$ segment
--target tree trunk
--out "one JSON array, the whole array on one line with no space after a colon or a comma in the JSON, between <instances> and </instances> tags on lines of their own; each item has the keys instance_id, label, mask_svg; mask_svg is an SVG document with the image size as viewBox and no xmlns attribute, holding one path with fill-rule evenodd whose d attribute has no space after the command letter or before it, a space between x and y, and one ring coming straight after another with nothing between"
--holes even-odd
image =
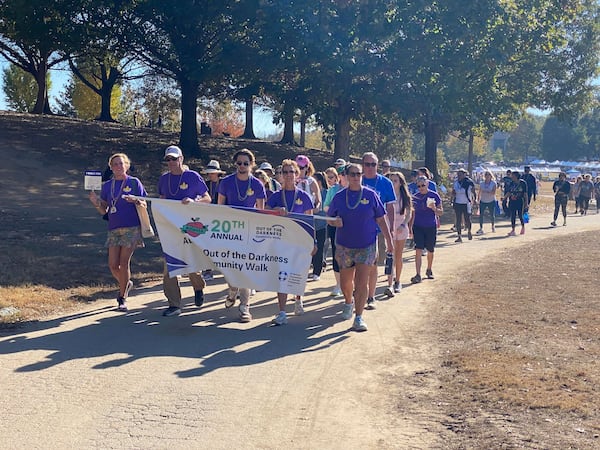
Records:
<instances>
[{"instance_id":1,"label":"tree trunk","mask_svg":"<svg viewBox=\"0 0 600 450\"><path fill-rule=\"evenodd\" d=\"M108 76L104 76L105 72L103 74L102 84L100 89L101 103L101 110L98 119L99 121L112 122L116 121L112 118L111 109L111 100L114 87L121 75L117 69L111 67L108 72Z\"/></svg>"},{"instance_id":2,"label":"tree trunk","mask_svg":"<svg viewBox=\"0 0 600 450\"><path fill-rule=\"evenodd\" d=\"M245 101L245 126L243 134L239 137L247 139L257 139L253 131L253 97L251 94Z\"/></svg>"},{"instance_id":3,"label":"tree trunk","mask_svg":"<svg viewBox=\"0 0 600 450\"><path fill-rule=\"evenodd\" d=\"M283 115L284 121L284 131L283 136L279 143L286 144L297 145L297 144L294 138L294 131L293 127L294 123L294 108L288 101L284 105Z\"/></svg>"},{"instance_id":4,"label":"tree trunk","mask_svg":"<svg viewBox=\"0 0 600 450\"><path fill-rule=\"evenodd\" d=\"M341 100L340 105L337 109L337 118L335 126L335 130L334 159L342 158L348 160L350 153L350 133L351 125L350 121L351 117L351 109L349 105L345 105Z\"/></svg>"},{"instance_id":5,"label":"tree trunk","mask_svg":"<svg viewBox=\"0 0 600 450\"><path fill-rule=\"evenodd\" d=\"M300 118L300 140L299 144L301 147L305 147L306 137L306 126L307 118L303 113Z\"/></svg>"},{"instance_id":6,"label":"tree trunk","mask_svg":"<svg viewBox=\"0 0 600 450\"><path fill-rule=\"evenodd\" d=\"M200 152L198 142L198 135L196 113L198 90L200 83L187 79L180 79L181 93L181 127L179 145L185 154L191 156L200 156Z\"/></svg>"},{"instance_id":7,"label":"tree trunk","mask_svg":"<svg viewBox=\"0 0 600 450\"><path fill-rule=\"evenodd\" d=\"M440 178L437 166L437 144L439 137L439 127L432 118L428 118L425 123L425 165L433 175L436 183L440 183Z\"/></svg>"},{"instance_id":8,"label":"tree trunk","mask_svg":"<svg viewBox=\"0 0 600 450\"><path fill-rule=\"evenodd\" d=\"M32 111L33 114L44 114L46 111L51 113L48 102L47 93L46 75L47 69L47 63L44 59L37 68L37 71L33 74L37 84L38 88L37 96L35 105Z\"/></svg>"},{"instance_id":9,"label":"tree trunk","mask_svg":"<svg viewBox=\"0 0 600 450\"><path fill-rule=\"evenodd\" d=\"M474 144L474 135L471 131L469 135L468 152L468 171L470 176L472 176L473 170L473 166Z\"/></svg>"}]
</instances>

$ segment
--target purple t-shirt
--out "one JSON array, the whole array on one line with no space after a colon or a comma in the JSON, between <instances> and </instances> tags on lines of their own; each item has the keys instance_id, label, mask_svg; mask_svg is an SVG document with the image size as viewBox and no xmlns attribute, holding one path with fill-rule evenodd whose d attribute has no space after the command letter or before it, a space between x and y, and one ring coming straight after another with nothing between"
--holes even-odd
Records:
<instances>
[{"instance_id":1,"label":"purple t-shirt","mask_svg":"<svg viewBox=\"0 0 600 450\"><path fill-rule=\"evenodd\" d=\"M202 197L208 190L205 182L197 172L189 170L185 170L181 175L174 175L169 172L164 174L159 179L158 190L159 195L163 198L175 200L181 200L186 197L194 199L198 196Z\"/></svg>"},{"instance_id":2,"label":"purple t-shirt","mask_svg":"<svg viewBox=\"0 0 600 450\"><path fill-rule=\"evenodd\" d=\"M312 210L314 206L310 197L306 192L298 188L293 191L285 190L280 190L273 193L266 203L269 208L277 208L286 207L287 211L291 212L304 214L307 211Z\"/></svg>"},{"instance_id":3,"label":"purple t-shirt","mask_svg":"<svg viewBox=\"0 0 600 450\"><path fill-rule=\"evenodd\" d=\"M256 206L257 199L264 199L266 195L264 186L261 181L254 176L250 175L248 180L242 181L238 179L235 173L234 173L222 179L219 185L219 194L226 196L226 205L235 206L240 206L252 208Z\"/></svg>"},{"instance_id":4,"label":"purple t-shirt","mask_svg":"<svg viewBox=\"0 0 600 450\"><path fill-rule=\"evenodd\" d=\"M441 198L435 191L428 190L426 194L422 194L419 192L413 194L412 199L414 211L414 219L413 226L426 227L437 227L437 222L435 212L430 208L426 206L427 198L433 198L437 207L441 206Z\"/></svg>"},{"instance_id":5,"label":"purple t-shirt","mask_svg":"<svg viewBox=\"0 0 600 450\"><path fill-rule=\"evenodd\" d=\"M376 219L385 215L384 207L379 197L375 191L367 187L363 187L361 191L353 191L345 188L336 193L332 200L326 215L333 217L341 217L343 222L343 226L336 229L336 243L345 247L352 248L365 248L376 242L378 229Z\"/></svg>"},{"instance_id":6,"label":"purple t-shirt","mask_svg":"<svg viewBox=\"0 0 600 450\"><path fill-rule=\"evenodd\" d=\"M148 196L139 179L129 176L124 180L118 180L112 179L103 183L100 195L101 199L108 203L108 229L111 230L118 228L140 226L139 217L134 203L128 202L122 198L122 195Z\"/></svg>"}]
</instances>

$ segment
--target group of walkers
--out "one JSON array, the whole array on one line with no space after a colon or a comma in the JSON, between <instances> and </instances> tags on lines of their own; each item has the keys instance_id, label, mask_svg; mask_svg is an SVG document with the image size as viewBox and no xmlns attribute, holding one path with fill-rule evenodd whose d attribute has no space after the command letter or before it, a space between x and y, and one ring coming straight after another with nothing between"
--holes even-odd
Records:
<instances>
[{"instance_id":1,"label":"group of walkers","mask_svg":"<svg viewBox=\"0 0 600 450\"><path fill-rule=\"evenodd\" d=\"M318 281L326 264L326 248L330 245L335 282L331 295L344 298L341 315L345 321L354 317L352 329L365 332L368 328L363 316L364 309L376 309L375 296L379 266L384 264L387 284L383 293L390 298L402 290L403 253L407 240L411 239L415 249L415 274L410 280L413 284L422 282L422 264L425 256L425 278L433 279L433 261L443 207L436 183L426 166L413 171L410 184L401 172L392 170L390 162L385 160L380 164L377 155L371 152L363 153L360 165L339 159L323 172L317 172L307 155L285 159L275 168L267 161L256 167L255 155L246 148L233 154L234 173L226 176L218 161L212 160L200 174L185 165L182 150L176 146L169 146L163 155L168 170L158 178L159 198L181 201L184 205L194 202L277 210L281 214L296 213L323 216L315 221L315 245L312 255L312 273L307 274L309 281ZM131 162L125 153L117 153L108 158L113 177L104 182L99 196L91 191L89 198L100 214L108 216L108 262L111 273L119 285L117 300L118 310L127 311L126 301L132 289L130 262L135 249L144 246L137 209L146 207L146 191L140 180L128 174ZM483 215L488 210L493 233L499 204L496 198L497 184L490 172L486 172L478 190L464 169L459 169L451 191L451 199L456 217L457 242L462 242L462 231L466 229L468 240L472 239L471 216L474 205L480 206L480 227L476 234L483 234ZM520 219L524 235L527 208L537 192L534 175L532 189L529 185L527 167L523 177L516 171L509 173L510 181L504 180L502 200L511 221L512 229L509 235L515 235L516 217ZM163 282L163 289L168 305L162 316L169 317L181 314L183 304L178 278L169 276L165 260ZM250 306L251 288L230 285L223 306L231 309L239 299L238 314L241 322L252 321ZM205 282L213 277L211 270L189 274L196 307L203 307ZM564 173L554 185L557 202L553 226L560 206L566 218L566 200L571 192ZM272 321L275 325L286 325L288 293L278 292L278 313ZM304 314L302 296L294 296L294 315ZM589 202L581 207L587 212Z\"/></svg>"}]
</instances>

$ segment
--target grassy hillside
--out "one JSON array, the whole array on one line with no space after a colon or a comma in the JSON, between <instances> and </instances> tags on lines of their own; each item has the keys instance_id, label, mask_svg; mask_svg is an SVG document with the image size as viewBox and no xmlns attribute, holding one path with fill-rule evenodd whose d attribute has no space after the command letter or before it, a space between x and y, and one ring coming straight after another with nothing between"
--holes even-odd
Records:
<instances>
[{"instance_id":1,"label":"grassy hillside","mask_svg":"<svg viewBox=\"0 0 600 450\"><path fill-rule=\"evenodd\" d=\"M35 318L48 311L55 311L58 304L65 308L72 306L72 301L88 301L98 298L111 298L114 293L114 284L107 267L104 244L106 225L91 205L83 188L84 170L103 170L110 155L115 152L126 152L135 164L136 173L151 195L155 195L158 177L165 168L162 158L165 147L178 141L177 133L94 122L87 122L66 118L7 113L0 113L0 233L4 237L0 242L0 263L4 270L0 271L0 309L12 306L20 310L19 317L23 319ZM331 164L331 154L261 141L201 136L201 157L186 157L185 163L198 171L211 159L219 159L225 171L233 170L231 158L236 150L246 147L254 152L259 163L267 160L273 164L301 152L309 155L320 170ZM146 247L135 252L132 268L137 286L160 280L162 266L158 241L147 240Z\"/></svg>"}]
</instances>

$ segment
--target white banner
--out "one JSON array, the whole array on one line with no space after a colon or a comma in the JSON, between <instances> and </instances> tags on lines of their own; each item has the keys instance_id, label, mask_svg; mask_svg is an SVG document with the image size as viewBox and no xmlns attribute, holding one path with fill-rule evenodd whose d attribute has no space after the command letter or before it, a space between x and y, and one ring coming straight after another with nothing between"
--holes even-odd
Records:
<instances>
[{"instance_id":1,"label":"white banner","mask_svg":"<svg viewBox=\"0 0 600 450\"><path fill-rule=\"evenodd\" d=\"M299 295L304 293L314 242L314 219L310 216L293 214L285 217L242 208L196 203L185 205L179 201L147 198L151 203L151 208L166 261L171 276L181 275L208 269L219 270L232 286Z\"/></svg>"}]
</instances>

